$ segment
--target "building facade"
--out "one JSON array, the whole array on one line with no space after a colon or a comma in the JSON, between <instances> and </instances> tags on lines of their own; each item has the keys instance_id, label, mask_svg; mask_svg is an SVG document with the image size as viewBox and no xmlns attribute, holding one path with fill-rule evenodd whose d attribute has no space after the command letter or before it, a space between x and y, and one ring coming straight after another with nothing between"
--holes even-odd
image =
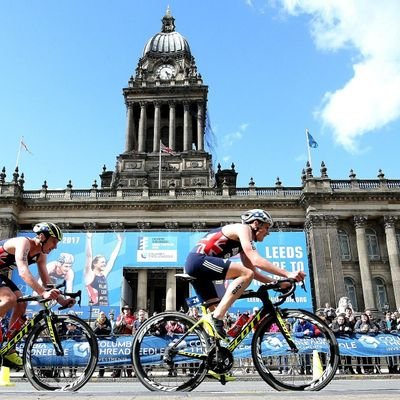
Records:
<instances>
[{"instance_id":1,"label":"building facade","mask_svg":"<svg viewBox=\"0 0 400 400\"><path fill-rule=\"evenodd\" d=\"M307 239L307 250L314 307L318 309L328 303L335 306L341 297L349 296L355 310L370 308L380 310L400 308L400 180L387 180L381 170L375 179L360 180L352 170L346 180L332 180L323 162L317 173L307 164L301 175L301 187L285 187L278 178L274 187L258 187L252 178L247 187L236 187L236 168L212 170L212 155L205 149L208 138L207 121L207 101L208 89L199 73L187 40L175 30L175 20L168 9L162 20L162 28L145 45L134 74L123 91L127 112L125 149L118 155L115 170L104 167L100 174L100 186L96 181L87 190L74 190L71 181L64 190L51 190L45 182L40 190L24 190L24 176L16 169L10 177L4 167L0 175L0 239L14 236L22 231L29 231L36 222L46 219L55 222L66 232L199 232L239 220L240 214L250 208L261 208L270 211L276 223L274 229L283 232L304 231ZM162 268L158 267L142 269L133 264L122 267L121 301L149 311L180 308L189 294L187 285L176 280L175 276L184 266Z\"/></svg>"}]
</instances>

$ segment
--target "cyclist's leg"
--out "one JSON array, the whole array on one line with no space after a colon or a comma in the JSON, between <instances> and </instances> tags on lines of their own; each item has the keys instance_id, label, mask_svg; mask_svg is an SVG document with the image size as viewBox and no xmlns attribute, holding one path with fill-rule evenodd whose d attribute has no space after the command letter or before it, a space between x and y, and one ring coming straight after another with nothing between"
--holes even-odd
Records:
<instances>
[{"instance_id":1,"label":"cyclist's leg","mask_svg":"<svg viewBox=\"0 0 400 400\"><path fill-rule=\"evenodd\" d=\"M5 335L7 339L10 339L14 333L16 331L20 328L23 322L21 319L21 315L23 315L26 309L26 303L17 303L17 298L22 296L21 292L15 284L11 280L6 277L2 277L0 280L0 316L4 316L9 310L13 309L12 315L8 325L8 329ZM5 360L7 360L11 367L22 367L23 363L22 359L14 349L10 349L4 357Z\"/></svg>"},{"instance_id":2,"label":"cyclist's leg","mask_svg":"<svg viewBox=\"0 0 400 400\"><path fill-rule=\"evenodd\" d=\"M246 267L240 262L232 262L229 267L225 279L234 279L229 285L224 295L214 311L213 316L218 319L223 319L226 313L231 306L242 294L252 281L254 276L254 272L250 269Z\"/></svg>"},{"instance_id":3,"label":"cyclist's leg","mask_svg":"<svg viewBox=\"0 0 400 400\"><path fill-rule=\"evenodd\" d=\"M8 338L12 337L16 331L18 331L25 321L24 317L26 310L27 306L27 302L17 302L14 308L13 309L10 319L8 329ZM19 290L13 292L17 299L23 296L22 292Z\"/></svg>"},{"instance_id":4,"label":"cyclist's leg","mask_svg":"<svg viewBox=\"0 0 400 400\"><path fill-rule=\"evenodd\" d=\"M9 286L10 281L12 283L8 278L2 276L1 278L0 276L0 317L2 317L10 310L16 306L17 302L17 298L13 290Z\"/></svg>"}]
</instances>

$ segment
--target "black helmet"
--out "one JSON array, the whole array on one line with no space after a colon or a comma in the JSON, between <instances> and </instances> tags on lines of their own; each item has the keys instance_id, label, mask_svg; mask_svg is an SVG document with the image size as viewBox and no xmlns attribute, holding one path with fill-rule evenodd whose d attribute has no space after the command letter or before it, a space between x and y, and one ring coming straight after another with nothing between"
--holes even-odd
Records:
<instances>
[{"instance_id":1,"label":"black helmet","mask_svg":"<svg viewBox=\"0 0 400 400\"><path fill-rule=\"evenodd\" d=\"M61 230L56 224L49 222L40 222L34 226L33 231L34 232L38 235L42 232L48 240L49 237L54 237L59 241L61 241L63 237L63 234Z\"/></svg>"},{"instance_id":2,"label":"black helmet","mask_svg":"<svg viewBox=\"0 0 400 400\"><path fill-rule=\"evenodd\" d=\"M256 220L257 220L263 223L268 223L271 228L273 225L273 220L269 213L263 210L259 209L254 209L247 211L241 215L242 223L249 224Z\"/></svg>"}]
</instances>

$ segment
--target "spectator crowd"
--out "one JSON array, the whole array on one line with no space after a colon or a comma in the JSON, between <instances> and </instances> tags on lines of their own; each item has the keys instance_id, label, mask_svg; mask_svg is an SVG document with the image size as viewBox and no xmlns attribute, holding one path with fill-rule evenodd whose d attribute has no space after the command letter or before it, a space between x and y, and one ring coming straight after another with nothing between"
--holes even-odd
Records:
<instances>
[{"instance_id":1,"label":"spectator crowd","mask_svg":"<svg viewBox=\"0 0 400 400\"><path fill-rule=\"evenodd\" d=\"M350 337L354 334L369 335L397 333L400 333L400 311L391 312L386 310L383 317L369 309L364 310L362 313L356 313L347 297L343 297L339 301L338 307L335 309L327 302L324 308L319 310L318 314L326 321L337 337ZM381 374L384 365L389 374L396 374L400 373L399 362L400 357L396 356L380 357L361 357L341 356L339 368L341 373L348 374Z\"/></svg>"}]
</instances>

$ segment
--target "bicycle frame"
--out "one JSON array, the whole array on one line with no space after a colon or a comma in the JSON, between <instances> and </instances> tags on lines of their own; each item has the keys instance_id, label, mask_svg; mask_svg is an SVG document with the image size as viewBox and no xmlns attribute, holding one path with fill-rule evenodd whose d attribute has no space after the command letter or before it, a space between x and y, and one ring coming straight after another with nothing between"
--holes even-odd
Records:
<instances>
[{"instance_id":1,"label":"bicycle frame","mask_svg":"<svg viewBox=\"0 0 400 400\"><path fill-rule=\"evenodd\" d=\"M0 349L0 359L4 355L18 343L22 340L24 336L30 333L34 328L37 325L43 320L45 321L49 330L50 336L55 349L57 355L64 355L60 340L56 331L53 324L52 317L52 313L49 306L46 302L45 304L43 304L44 309L40 310L37 315L36 315L19 329L15 335L4 345Z\"/></svg>"},{"instance_id":2,"label":"bicycle frame","mask_svg":"<svg viewBox=\"0 0 400 400\"><path fill-rule=\"evenodd\" d=\"M257 325L265 316L272 316L275 323L277 323L290 348L294 352L298 351L296 346L283 320L278 307L271 302L267 288L262 287L257 291L250 290L244 292L239 299L259 297L263 304L259 311L248 321L237 335L231 340L226 348L231 352L235 350ZM201 325L209 337L216 337L214 330L207 318L208 312L207 307L202 303L202 317L176 342L172 348L177 348L178 346L186 337ZM204 360L208 358L208 354L200 354L189 352L182 350L177 350L175 354Z\"/></svg>"}]
</instances>

